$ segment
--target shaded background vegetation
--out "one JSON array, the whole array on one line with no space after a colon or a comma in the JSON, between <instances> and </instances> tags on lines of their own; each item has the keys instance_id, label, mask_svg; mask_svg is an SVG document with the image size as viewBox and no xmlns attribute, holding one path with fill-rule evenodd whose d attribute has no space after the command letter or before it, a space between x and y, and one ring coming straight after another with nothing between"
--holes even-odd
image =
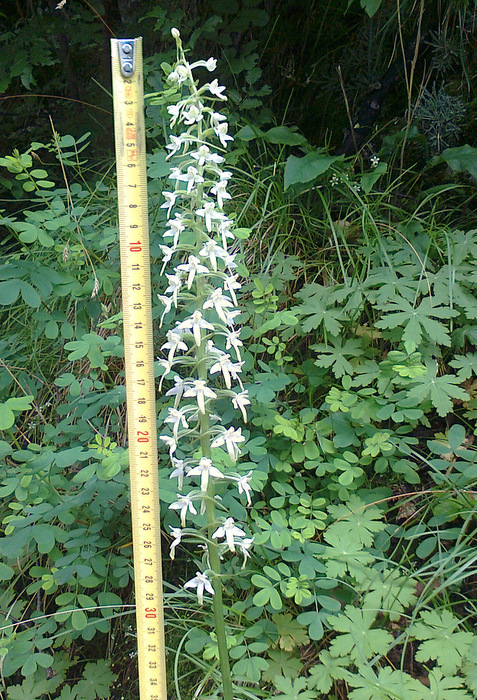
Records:
<instances>
[{"instance_id":1,"label":"shaded background vegetation","mask_svg":"<svg viewBox=\"0 0 477 700\"><path fill-rule=\"evenodd\" d=\"M220 83L227 86L227 111L237 137L229 166L234 170L233 207L240 226L251 229L242 251L250 271L244 290L247 387L252 398L249 454L258 502L248 525L261 545L252 570L261 574L266 559L271 579L262 576L259 600L274 592L279 607L256 603L257 589L241 577L230 595L232 630L244 649L243 630L254 628L258 646L249 659L237 657L236 677L258 683L264 698L277 695L273 672L283 672L281 698L299 697L300 688L285 685L300 674L326 688L322 665L330 643L358 686L359 671L339 648L344 617L333 617L342 606L371 607L368 629L372 656L381 654L380 638L396 640L389 656L375 665L380 674L402 666L423 688L446 681L454 699L476 696L477 640L469 641L475 616L475 452L477 304L475 300L475 231L477 6L470 0L4 1L0 16L0 156L14 153L13 161L3 161L0 174L4 265L0 397L16 421L10 432L2 430L4 559L15 575L1 592L20 620L41 612L53 614L61 604L79 606L55 638L56 687L40 665L50 663L39 651L57 628L19 627L9 640L15 660L7 667L8 698L34 697L23 685L33 678L38 696L70 697L65 676L81 698L97 698L85 685L100 670L87 665L106 656L120 680L111 697L134 699L135 625L115 615L110 622L96 618L87 607L132 604L109 38L143 35L146 92L160 92L165 76L159 65L174 61L170 27L178 26L194 57L218 57ZM208 665L200 665L204 648L213 660L207 617L189 597L170 603L170 654L184 645L192 609L197 625L184 647L183 697L191 697ZM164 169L165 108L149 104L147 113L153 257L158 257L166 215L160 208ZM417 651L431 628L455 629L456 665ZM373 584L345 569L365 556L380 583L394 582L395 599L379 601L365 586ZM178 587L195 572L191 552L179 549L174 566L164 565L169 584ZM22 567L14 560L26 530L13 514L36 508L35 539L23 553ZM84 566L93 558L96 583L81 571L70 580L62 556L70 549ZM334 589L319 589L320 610L307 609L308 590L324 574L341 579ZM43 461L51 458L61 505L42 482ZM338 670L322 697L347 698L349 689ZM356 559L338 549L354 532ZM354 521L364 499L370 530ZM98 529L100 544L79 530L84 523ZM66 191L58 148L68 169ZM301 165L308 158L316 175L306 174ZM34 647L39 668L26 665ZM49 509L58 508L58 520L50 522ZM155 289L163 283L153 265Z\"/></svg>"}]
</instances>

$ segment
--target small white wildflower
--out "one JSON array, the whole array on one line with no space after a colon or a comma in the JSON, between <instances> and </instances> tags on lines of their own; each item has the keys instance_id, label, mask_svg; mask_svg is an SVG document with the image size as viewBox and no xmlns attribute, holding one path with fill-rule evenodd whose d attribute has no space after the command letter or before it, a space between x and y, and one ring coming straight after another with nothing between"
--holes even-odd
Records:
<instances>
[{"instance_id":1,"label":"small white wildflower","mask_svg":"<svg viewBox=\"0 0 477 700\"><path fill-rule=\"evenodd\" d=\"M159 208L167 208L167 215L169 218L171 210L174 206L178 195L176 192L163 191L162 193L166 200Z\"/></svg>"},{"instance_id":2,"label":"small white wildflower","mask_svg":"<svg viewBox=\"0 0 477 700\"><path fill-rule=\"evenodd\" d=\"M247 534L240 528L236 526L233 518L229 517L225 521L223 525L218 528L212 536L213 539L218 538L225 538L228 547L231 552L235 552L235 545L234 536L242 537Z\"/></svg>"},{"instance_id":3,"label":"small white wildflower","mask_svg":"<svg viewBox=\"0 0 477 700\"><path fill-rule=\"evenodd\" d=\"M197 515L197 511L194 505L193 500L189 495L185 495L177 494L177 501L169 505L169 509L176 510L180 510L181 527L185 527L185 523L187 512L189 512L194 515Z\"/></svg>"},{"instance_id":4,"label":"small white wildflower","mask_svg":"<svg viewBox=\"0 0 477 700\"><path fill-rule=\"evenodd\" d=\"M178 478L178 488L180 492L183 487L183 482L185 474L186 476L186 471L185 460L179 459L172 457L171 459L172 463L175 468L170 474L169 478Z\"/></svg>"},{"instance_id":5,"label":"small white wildflower","mask_svg":"<svg viewBox=\"0 0 477 700\"><path fill-rule=\"evenodd\" d=\"M175 439L169 436L165 435L160 435L159 437L169 448L170 458L173 455L177 448L177 443Z\"/></svg>"},{"instance_id":6,"label":"small white wildflower","mask_svg":"<svg viewBox=\"0 0 477 700\"><path fill-rule=\"evenodd\" d=\"M214 127L214 131L220 141L222 146L225 148L227 147L227 141L234 141L233 137L228 134L228 122L224 122Z\"/></svg>"},{"instance_id":7,"label":"small white wildflower","mask_svg":"<svg viewBox=\"0 0 477 700\"><path fill-rule=\"evenodd\" d=\"M167 156L167 159L171 157L180 150L186 141L182 135L178 137L172 134L168 137L170 138L170 143L166 145L166 149L170 151Z\"/></svg>"},{"instance_id":8,"label":"small white wildflower","mask_svg":"<svg viewBox=\"0 0 477 700\"><path fill-rule=\"evenodd\" d=\"M187 182L187 193L190 194L196 184L204 182L204 178L200 175L197 169L193 166L189 166L186 173L182 173L179 168L172 168L169 175L169 179L175 179L181 181Z\"/></svg>"},{"instance_id":9,"label":"small white wildflower","mask_svg":"<svg viewBox=\"0 0 477 700\"><path fill-rule=\"evenodd\" d=\"M231 199L231 194L227 192L226 188L228 184L227 180L222 180L217 182L215 186L210 189L211 193L216 195L218 204L220 208L223 208L223 199Z\"/></svg>"},{"instance_id":10,"label":"small white wildflower","mask_svg":"<svg viewBox=\"0 0 477 700\"><path fill-rule=\"evenodd\" d=\"M239 275L230 275L225 279L223 284L224 286L224 290L229 291L235 304L238 305L237 299L235 294L235 290L240 290L242 285L237 281Z\"/></svg>"},{"instance_id":11,"label":"small white wildflower","mask_svg":"<svg viewBox=\"0 0 477 700\"><path fill-rule=\"evenodd\" d=\"M200 101L198 106L193 104L189 106L189 110L184 110L182 116L185 124L189 126L193 124L197 123L203 119L203 115L204 105Z\"/></svg>"},{"instance_id":12,"label":"small white wildflower","mask_svg":"<svg viewBox=\"0 0 477 700\"><path fill-rule=\"evenodd\" d=\"M163 234L164 238L169 237L173 237L173 247L176 248L178 244L179 240L180 233L185 230L185 226L182 219L182 215L180 213L176 213L174 219L168 221L169 228Z\"/></svg>"},{"instance_id":13,"label":"small white wildflower","mask_svg":"<svg viewBox=\"0 0 477 700\"><path fill-rule=\"evenodd\" d=\"M178 29L174 27L171 29L171 33L173 37L173 38L178 39L180 38L180 33Z\"/></svg>"},{"instance_id":14,"label":"small white wildflower","mask_svg":"<svg viewBox=\"0 0 477 700\"><path fill-rule=\"evenodd\" d=\"M168 357L168 361L171 365L176 351L181 350L188 351L188 346L183 340L180 334L176 329L167 332L167 342L161 346L161 350L169 350Z\"/></svg>"},{"instance_id":15,"label":"small white wildflower","mask_svg":"<svg viewBox=\"0 0 477 700\"><path fill-rule=\"evenodd\" d=\"M231 299L223 294L223 290L220 288L216 288L210 295L203 305L203 309L214 308L220 319L225 323L227 322L227 317L228 309L233 308L233 303Z\"/></svg>"},{"instance_id":16,"label":"small white wildflower","mask_svg":"<svg viewBox=\"0 0 477 700\"><path fill-rule=\"evenodd\" d=\"M178 442L178 432L181 426L186 430L189 426L186 417L187 412L190 412L190 409L186 408L178 409L172 407L168 407L168 415L163 422L172 424L172 428L174 439Z\"/></svg>"},{"instance_id":17,"label":"small white wildflower","mask_svg":"<svg viewBox=\"0 0 477 700\"><path fill-rule=\"evenodd\" d=\"M211 57L207 61L201 60L199 60L193 63L189 66L191 70L192 70L198 67L205 67L209 72L213 72L216 68L217 64L217 60L216 59Z\"/></svg>"},{"instance_id":18,"label":"small white wildflower","mask_svg":"<svg viewBox=\"0 0 477 700\"><path fill-rule=\"evenodd\" d=\"M237 542L239 548L244 557L243 566L242 564L242 569L245 567L247 559L250 557L250 550L254 540L254 536L250 538L245 538Z\"/></svg>"},{"instance_id":19,"label":"small white wildflower","mask_svg":"<svg viewBox=\"0 0 477 700\"><path fill-rule=\"evenodd\" d=\"M178 297L178 293L182 286L182 279L180 275L170 274L166 274L169 284L165 291L167 293L172 293L172 302L174 303L174 307L177 308Z\"/></svg>"},{"instance_id":20,"label":"small white wildflower","mask_svg":"<svg viewBox=\"0 0 477 700\"><path fill-rule=\"evenodd\" d=\"M225 216L222 212L218 212L215 208L215 201L205 201L203 208L201 208L196 210L196 215L204 218L206 226L207 231L210 233L212 230L212 220L220 220L225 218Z\"/></svg>"},{"instance_id":21,"label":"small white wildflower","mask_svg":"<svg viewBox=\"0 0 477 700\"><path fill-rule=\"evenodd\" d=\"M207 386L204 380L193 380L193 386L189 387L184 393L185 398L191 397L195 397L196 399L199 410L204 415L206 411L205 406L205 398L217 398L217 394L211 389Z\"/></svg>"},{"instance_id":22,"label":"small white wildflower","mask_svg":"<svg viewBox=\"0 0 477 700\"><path fill-rule=\"evenodd\" d=\"M218 372L221 372L224 378L227 388L231 389L231 377L240 382L238 375L241 370L242 363L232 363L228 354L222 353L215 364L210 369L210 374L214 374Z\"/></svg>"},{"instance_id":23,"label":"small white wildflower","mask_svg":"<svg viewBox=\"0 0 477 700\"><path fill-rule=\"evenodd\" d=\"M179 264L176 269L180 271L188 272L187 286L190 290L196 274L204 273L208 273L209 269L205 266L201 264L200 260L194 255L190 255L187 263Z\"/></svg>"},{"instance_id":24,"label":"small white wildflower","mask_svg":"<svg viewBox=\"0 0 477 700\"><path fill-rule=\"evenodd\" d=\"M171 533L172 537L174 538L170 546L170 557L172 561L175 556L175 548L180 544L182 536L182 532L181 528L169 526Z\"/></svg>"},{"instance_id":25,"label":"small white wildflower","mask_svg":"<svg viewBox=\"0 0 477 700\"><path fill-rule=\"evenodd\" d=\"M222 93L226 90L226 86L219 86L217 78L215 79L207 86L210 93L216 97L222 100L226 101L227 97Z\"/></svg>"},{"instance_id":26,"label":"small white wildflower","mask_svg":"<svg viewBox=\"0 0 477 700\"><path fill-rule=\"evenodd\" d=\"M376 168L378 165L380 161L380 159L377 155L373 155L370 159L370 163L372 168Z\"/></svg>"},{"instance_id":27,"label":"small white wildflower","mask_svg":"<svg viewBox=\"0 0 477 700\"><path fill-rule=\"evenodd\" d=\"M200 257L207 257L211 263L213 271L217 271L217 257L223 257L227 252L221 247L213 240L209 239L203 246L199 253Z\"/></svg>"},{"instance_id":28,"label":"small white wildflower","mask_svg":"<svg viewBox=\"0 0 477 700\"><path fill-rule=\"evenodd\" d=\"M174 378L174 386L166 392L165 396L175 396L174 406L177 407L182 397L184 390L189 386L189 382L181 378L180 376L176 375Z\"/></svg>"},{"instance_id":29,"label":"small white wildflower","mask_svg":"<svg viewBox=\"0 0 477 700\"><path fill-rule=\"evenodd\" d=\"M214 596L215 592L210 581L206 575L201 573L202 572L197 572L195 577L186 583L184 584L184 588L197 588L197 594L199 605L203 605L204 590Z\"/></svg>"},{"instance_id":30,"label":"small white wildflower","mask_svg":"<svg viewBox=\"0 0 477 700\"><path fill-rule=\"evenodd\" d=\"M199 166L202 166L209 162L217 163L218 164L224 161L223 157L211 151L207 145L203 144L197 150L190 153L190 156L196 160Z\"/></svg>"},{"instance_id":31,"label":"small white wildflower","mask_svg":"<svg viewBox=\"0 0 477 700\"><path fill-rule=\"evenodd\" d=\"M210 477L219 478L224 478L223 474L220 470L213 466L211 458L202 457L200 460L198 465L189 470L187 476L189 477L196 476L200 476L201 480L201 491L205 493L207 490Z\"/></svg>"},{"instance_id":32,"label":"small white wildflower","mask_svg":"<svg viewBox=\"0 0 477 700\"><path fill-rule=\"evenodd\" d=\"M240 454L240 449L238 446L239 443L245 442L245 438L241 433L241 428L235 429L232 427L224 431L215 438L211 444L212 449L213 448L221 446L225 444L228 453L231 459L235 462Z\"/></svg>"},{"instance_id":33,"label":"small white wildflower","mask_svg":"<svg viewBox=\"0 0 477 700\"><path fill-rule=\"evenodd\" d=\"M232 403L235 408L240 410L242 414L244 421L247 422L247 415L245 406L250 405L251 403L248 397L248 392L245 390L236 394L232 399Z\"/></svg>"},{"instance_id":34,"label":"small white wildflower","mask_svg":"<svg viewBox=\"0 0 477 700\"><path fill-rule=\"evenodd\" d=\"M191 330L195 341L198 347L201 342L201 329L215 330L213 325L203 319L202 313L198 310L194 310L192 316L177 324L176 330L183 331Z\"/></svg>"}]
</instances>

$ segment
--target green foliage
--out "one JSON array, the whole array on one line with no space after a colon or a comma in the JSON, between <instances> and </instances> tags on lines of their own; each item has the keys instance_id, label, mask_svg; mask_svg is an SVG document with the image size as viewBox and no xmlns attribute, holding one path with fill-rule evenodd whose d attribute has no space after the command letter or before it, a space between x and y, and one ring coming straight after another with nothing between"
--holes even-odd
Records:
<instances>
[{"instance_id":1,"label":"green foliage","mask_svg":"<svg viewBox=\"0 0 477 700\"><path fill-rule=\"evenodd\" d=\"M257 3L213 3L213 15L203 24L194 16L191 45L217 40L229 62L228 78L236 84L231 113L240 105L236 147L227 164L236 177L240 241L237 261L246 280L242 324L244 383L251 399L243 475L252 470L253 506L224 494L223 507L248 524L257 552L237 575L225 567L224 580L231 657L237 697L317 698L347 695L351 700L468 699L477 693L477 648L472 590L475 555L475 488L477 473L474 440L477 310L475 287L476 232L439 209L448 194L419 193L406 178L392 183L392 161L370 168L312 147L294 126L268 126L257 42L237 48L236 33L266 26L269 18ZM91 699L114 696L111 660L127 684L126 654L135 647L134 633L125 626L133 575L124 416L119 268L114 189L108 175L85 174L88 134L76 139L68 135L0 159L4 186L22 203L1 218L11 247L0 268L1 339L0 388L2 561L0 565L1 658L8 698ZM206 631L210 620L189 594L168 594L168 642L171 648L171 695L209 697L219 685L216 639ZM148 131L155 141L148 159L153 255L159 259L165 215L160 197L167 172L161 122L174 93L165 91L148 108ZM454 173L475 176L475 148L446 148L430 164L446 163ZM178 550L173 569L164 564L170 588L202 553L193 546ZM31 85L51 49L15 75L11 62L3 65L4 78ZM181 16L177 7L152 9L147 19L164 35ZM166 507L176 498L159 454L164 531L173 522ZM157 64L172 57L164 55L146 63L149 90L162 90ZM105 659L105 634L121 638L121 648ZM59 145L69 181L67 188L54 167ZM159 265L152 264L153 289L163 289ZM379 18L380 2L363 2L364 11ZM166 317L162 331L155 329L158 344L169 329ZM421 142L412 128L407 132L414 148ZM160 417L168 400L158 399ZM392 143L402 145L404 131ZM223 424L231 420L224 407Z\"/></svg>"}]
</instances>

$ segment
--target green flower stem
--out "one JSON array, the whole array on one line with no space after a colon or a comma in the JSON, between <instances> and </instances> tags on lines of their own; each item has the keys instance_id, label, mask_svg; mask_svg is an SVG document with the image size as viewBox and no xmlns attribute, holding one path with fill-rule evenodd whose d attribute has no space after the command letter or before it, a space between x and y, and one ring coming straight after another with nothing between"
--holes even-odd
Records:
<instances>
[{"instance_id":1,"label":"green flower stem","mask_svg":"<svg viewBox=\"0 0 477 700\"><path fill-rule=\"evenodd\" d=\"M214 573L213 584L214 589L213 604L213 610L222 679L223 700L233 700L233 692L229 656L226 637L224 607L222 597L221 568L217 544L211 539L217 524L215 503L214 499L215 487L212 477L208 482L206 508L206 513L208 533L208 552L210 567ZM199 417L199 430L201 451L202 457L211 458L210 437L210 419L207 411ZM205 344L205 335L201 332L201 342L196 351L198 378L207 381L207 374ZM197 285L198 300L200 299L203 284L201 280Z\"/></svg>"}]
</instances>

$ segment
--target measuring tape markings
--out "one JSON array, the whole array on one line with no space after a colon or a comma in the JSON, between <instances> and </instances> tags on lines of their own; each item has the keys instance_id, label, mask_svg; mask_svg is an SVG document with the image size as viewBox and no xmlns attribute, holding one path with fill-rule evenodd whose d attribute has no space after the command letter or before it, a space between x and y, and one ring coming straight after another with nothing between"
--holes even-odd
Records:
<instances>
[{"instance_id":1,"label":"measuring tape markings","mask_svg":"<svg viewBox=\"0 0 477 700\"><path fill-rule=\"evenodd\" d=\"M151 296L148 215L142 73L142 38L131 40L111 40L120 240L126 382L132 517L140 696L141 700L166 700L165 649L163 612L157 443Z\"/></svg>"}]
</instances>

